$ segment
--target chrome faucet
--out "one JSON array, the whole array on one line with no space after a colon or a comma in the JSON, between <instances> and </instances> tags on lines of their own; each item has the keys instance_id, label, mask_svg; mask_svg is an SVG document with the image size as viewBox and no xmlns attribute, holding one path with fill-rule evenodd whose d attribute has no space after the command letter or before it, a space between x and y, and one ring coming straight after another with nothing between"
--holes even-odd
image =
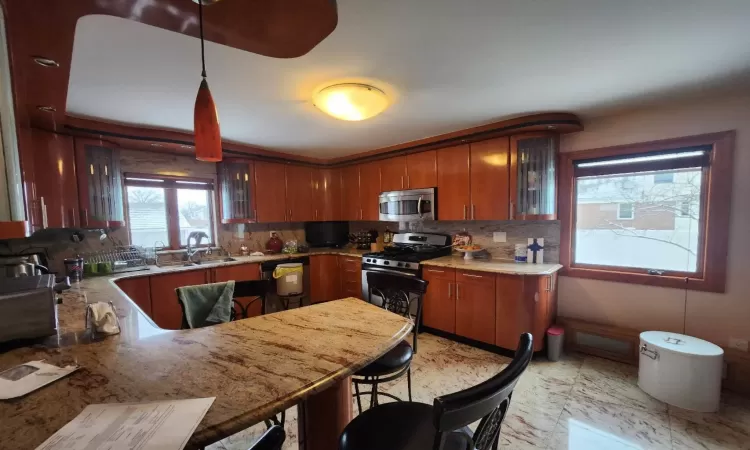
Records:
<instances>
[{"instance_id":1,"label":"chrome faucet","mask_svg":"<svg viewBox=\"0 0 750 450\"><path fill-rule=\"evenodd\" d=\"M195 239L195 247L198 247L203 239L203 238L210 239L206 233L202 231L194 231L189 234L187 238L187 246L186 253L187 251L188 262L194 263L192 256L197 253L201 250L198 248L194 248L191 244L191 240Z\"/></svg>"}]
</instances>

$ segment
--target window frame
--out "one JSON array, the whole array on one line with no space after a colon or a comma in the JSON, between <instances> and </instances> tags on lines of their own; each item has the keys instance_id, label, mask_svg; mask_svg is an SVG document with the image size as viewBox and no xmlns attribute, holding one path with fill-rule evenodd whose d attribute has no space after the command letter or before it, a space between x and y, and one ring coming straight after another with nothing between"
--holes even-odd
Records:
<instances>
[{"instance_id":1,"label":"window frame","mask_svg":"<svg viewBox=\"0 0 750 450\"><path fill-rule=\"evenodd\" d=\"M617 206L617 220L634 220L635 218L635 204L633 203L618 203ZM631 209L630 210L630 217L623 217L621 216L622 206L624 205L630 205Z\"/></svg>"},{"instance_id":2,"label":"window frame","mask_svg":"<svg viewBox=\"0 0 750 450\"><path fill-rule=\"evenodd\" d=\"M152 187L163 188L165 192L166 215L168 242L165 242L166 246L155 250L176 250L187 249L186 244L181 246L177 189L191 189L215 192L215 180L206 178L138 173L129 172L123 174L124 200L128 222L128 238L132 244L132 237L129 218L129 205L127 191L128 186L143 187ZM214 194L208 195L211 235L211 241L200 245L195 248L216 247L217 234L215 204ZM191 187L189 183L202 183L202 187L196 184Z\"/></svg>"},{"instance_id":3,"label":"window frame","mask_svg":"<svg viewBox=\"0 0 750 450\"><path fill-rule=\"evenodd\" d=\"M721 293L725 292L732 182L734 143L736 134L734 130L722 132L588 150L560 153L560 173L558 201L558 211L561 223L561 238L560 261L563 266L561 275L565 276L644 285L670 287ZM699 258L696 272L659 271L651 272L647 269L574 263L574 253L576 210L574 165L577 161L597 158L620 157L651 152L665 151L698 146L710 146L709 164L703 169L703 197L701 201L702 217L699 234Z\"/></svg>"}]
</instances>

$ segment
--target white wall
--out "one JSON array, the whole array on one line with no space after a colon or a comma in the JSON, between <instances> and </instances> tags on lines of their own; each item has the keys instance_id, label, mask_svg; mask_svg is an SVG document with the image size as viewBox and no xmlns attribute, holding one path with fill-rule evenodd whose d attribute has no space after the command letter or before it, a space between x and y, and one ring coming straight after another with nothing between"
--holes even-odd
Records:
<instances>
[{"instance_id":1,"label":"white wall","mask_svg":"<svg viewBox=\"0 0 750 450\"><path fill-rule=\"evenodd\" d=\"M711 98L660 107L653 107L584 121L584 131L563 136L560 151L567 152L731 130L736 130L733 183L726 293L721 294L687 291L686 333L726 346L730 337L750 339L750 92L730 97ZM682 332L686 295L684 290L662 288L568 277L561 277L559 285L559 315L640 330L652 329Z\"/></svg>"}]
</instances>

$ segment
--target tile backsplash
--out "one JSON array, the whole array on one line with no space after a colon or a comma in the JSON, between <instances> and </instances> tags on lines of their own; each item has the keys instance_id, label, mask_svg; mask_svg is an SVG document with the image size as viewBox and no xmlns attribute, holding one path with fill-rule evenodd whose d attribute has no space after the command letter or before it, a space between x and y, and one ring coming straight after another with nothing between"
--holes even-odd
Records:
<instances>
[{"instance_id":1,"label":"tile backsplash","mask_svg":"<svg viewBox=\"0 0 750 450\"><path fill-rule=\"evenodd\" d=\"M528 238L545 238L544 263L559 263L560 233L560 221L427 221L405 223L391 222L350 222L350 228L352 232L374 229L381 233L387 228L392 231L412 231L441 233L453 235L460 232L468 232L472 237L472 241L488 251L492 258L507 259L513 259L515 251L515 244L528 244ZM506 232L506 242L493 242L493 232Z\"/></svg>"},{"instance_id":2,"label":"tile backsplash","mask_svg":"<svg viewBox=\"0 0 750 450\"><path fill-rule=\"evenodd\" d=\"M305 238L304 223L274 223L252 224L238 224L218 225L218 245L235 255L240 253L240 247L244 242L248 247L251 252L264 250L266 242L270 239L270 235L271 231L277 231L282 241L297 240L298 243L305 242Z\"/></svg>"}]
</instances>

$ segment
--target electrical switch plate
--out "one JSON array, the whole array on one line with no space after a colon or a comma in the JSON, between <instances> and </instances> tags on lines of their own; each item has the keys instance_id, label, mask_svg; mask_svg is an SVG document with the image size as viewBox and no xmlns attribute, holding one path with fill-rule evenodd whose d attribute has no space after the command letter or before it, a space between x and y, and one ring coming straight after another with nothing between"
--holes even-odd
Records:
<instances>
[{"instance_id":1,"label":"electrical switch plate","mask_svg":"<svg viewBox=\"0 0 750 450\"><path fill-rule=\"evenodd\" d=\"M273 237L273 235L275 232L278 236L278 231L270 231L269 233L269 237Z\"/></svg>"},{"instance_id":2,"label":"electrical switch plate","mask_svg":"<svg viewBox=\"0 0 750 450\"><path fill-rule=\"evenodd\" d=\"M506 232L493 232L493 241L496 242L506 242Z\"/></svg>"},{"instance_id":3,"label":"electrical switch plate","mask_svg":"<svg viewBox=\"0 0 750 450\"><path fill-rule=\"evenodd\" d=\"M738 350L745 352L748 352L748 340L735 338L730 338L729 341L729 347Z\"/></svg>"}]
</instances>

